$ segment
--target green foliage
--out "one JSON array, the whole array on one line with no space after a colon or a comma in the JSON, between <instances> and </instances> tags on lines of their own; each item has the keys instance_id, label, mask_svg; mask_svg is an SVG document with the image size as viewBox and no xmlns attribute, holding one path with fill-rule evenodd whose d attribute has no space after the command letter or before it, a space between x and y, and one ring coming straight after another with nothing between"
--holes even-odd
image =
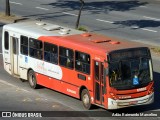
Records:
<instances>
[{"instance_id":1,"label":"green foliage","mask_svg":"<svg viewBox=\"0 0 160 120\"><path fill-rule=\"evenodd\" d=\"M87 32L88 31L86 27L84 26L80 26L78 29L78 30Z\"/></svg>"},{"instance_id":2,"label":"green foliage","mask_svg":"<svg viewBox=\"0 0 160 120\"><path fill-rule=\"evenodd\" d=\"M157 53L160 53L160 47L153 47L155 48L151 48L151 50Z\"/></svg>"}]
</instances>

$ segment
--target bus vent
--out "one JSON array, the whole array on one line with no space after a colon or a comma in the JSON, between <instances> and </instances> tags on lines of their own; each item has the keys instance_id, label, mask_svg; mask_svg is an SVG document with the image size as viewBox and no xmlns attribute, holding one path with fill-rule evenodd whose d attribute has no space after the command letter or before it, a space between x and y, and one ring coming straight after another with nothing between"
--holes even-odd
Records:
<instances>
[{"instance_id":1,"label":"bus vent","mask_svg":"<svg viewBox=\"0 0 160 120\"><path fill-rule=\"evenodd\" d=\"M112 40L91 40L92 42L97 43L110 42Z\"/></svg>"},{"instance_id":2,"label":"bus vent","mask_svg":"<svg viewBox=\"0 0 160 120\"><path fill-rule=\"evenodd\" d=\"M59 30L61 29L61 27L57 25L54 25L50 26L44 26L43 28L48 31Z\"/></svg>"},{"instance_id":3,"label":"bus vent","mask_svg":"<svg viewBox=\"0 0 160 120\"><path fill-rule=\"evenodd\" d=\"M59 34L64 35L69 34L70 30L70 29L63 28L62 30L61 28Z\"/></svg>"},{"instance_id":4,"label":"bus vent","mask_svg":"<svg viewBox=\"0 0 160 120\"><path fill-rule=\"evenodd\" d=\"M39 26L43 26L46 25L46 24L42 22L39 22L35 23Z\"/></svg>"},{"instance_id":5,"label":"bus vent","mask_svg":"<svg viewBox=\"0 0 160 120\"><path fill-rule=\"evenodd\" d=\"M109 43L114 45L115 44L120 44L120 42L118 41L110 41Z\"/></svg>"},{"instance_id":6,"label":"bus vent","mask_svg":"<svg viewBox=\"0 0 160 120\"><path fill-rule=\"evenodd\" d=\"M81 34L83 37L88 37L93 36L89 33L85 33Z\"/></svg>"}]
</instances>

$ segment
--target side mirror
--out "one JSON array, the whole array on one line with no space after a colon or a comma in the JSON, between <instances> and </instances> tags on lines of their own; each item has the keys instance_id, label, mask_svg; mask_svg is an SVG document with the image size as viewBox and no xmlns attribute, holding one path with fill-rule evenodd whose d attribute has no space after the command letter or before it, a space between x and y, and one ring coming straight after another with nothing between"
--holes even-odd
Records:
<instances>
[{"instance_id":1,"label":"side mirror","mask_svg":"<svg viewBox=\"0 0 160 120\"><path fill-rule=\"evenodd\" d=\"M109 70L108 65L106 59L104 62L104 66L105 70L104 68L104 74L105 76L109 74Z\"/></svg>"},{"instance_id":2,"label":"side mirror","mask_svg":"<svg viewBox=\"0 0 160 120\"><path fill-rule=\"evenodd\" d=\"M105 70L105 74L108 75L109 73L109 69L107 67Z\"/></svg>"}]
</instances>

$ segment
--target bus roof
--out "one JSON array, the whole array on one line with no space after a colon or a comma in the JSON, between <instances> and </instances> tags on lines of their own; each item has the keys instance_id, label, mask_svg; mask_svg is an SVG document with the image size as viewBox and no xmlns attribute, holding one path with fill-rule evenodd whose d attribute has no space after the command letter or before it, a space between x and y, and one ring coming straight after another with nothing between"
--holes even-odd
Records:
<instances>
[{"instance_id":1,"label":"bus roof","mask_svg":"<svg viewBox=\"0 0 160 120\"><path fill-rule=\"evenodd\" d=\"M138 43L129 41L120 40L113 38L102 35L95 33L85 33L81 34L78 34L65 36L59 37L50 36L46 37L47 36L40 37L41 40L55 44L55 43L66 47L70 46L69 47L76 50L77 48L83 52L90 51L90 53L105 54L115 50L125 49L132 48L141 47L143 46Z\"/></svg>"},{"instance_id":2,"label":"bus roof","mask_svg":"<svg viewBox=\"0 0 160 120\"><path fill-rule=\"evenodd\" d=\"M8 30L18 33L29 36L36 38L39 38L41 36L63 36L67 35L80 34L85 32L79 31L74 29L61 26L45 22L39 21L28 21L26 22L21 22L10 24L4 25L4 29L7 30Z\"/></svg>"},{"instance_id":3,"label":"bus roof","mask_svg":"<svg viewBox=\"0 0 160 120\"><path fill-rule=\"evenodd\" d=\"M51 43L56 43L67 47L69 46L76 49L77 47L83 51L85 52L87 50L91 51L98 54L105 53L109 53L110 51L122 49L132 48L136 47L140 47L143 46L139 44L134 42L121 40L109 37L95 33L89 33L81 31L74 29L61 26L53 24L40 21L30 21L28 22L22 22L5 25L4 28L5 30L9 30L24 35L38 39L38 38L44 41L47 41Z\"/></svg>"}]
</instances>

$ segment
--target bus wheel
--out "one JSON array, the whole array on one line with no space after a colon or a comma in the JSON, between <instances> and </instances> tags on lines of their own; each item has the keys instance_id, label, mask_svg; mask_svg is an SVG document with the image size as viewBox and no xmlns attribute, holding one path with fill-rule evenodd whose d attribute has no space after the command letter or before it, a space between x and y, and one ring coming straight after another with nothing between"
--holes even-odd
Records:
<instances>
[{"instance_id":1,"label":"bus wheel","mask_svg":"<svg viewBox=\"0 0 160 120\"><path fill-rule=\"evenodd\" d=\"M81 99L84 107L89 110L91 107L91 101L89 93L87 89L84 89L81 94Z\"/></svg>"},{"instance_id":2,"label":"bus wheel","mask_svg":"<svg viewBox=\"0 0 160 120\"><path fill-rule=\"evenodd\" d=\"M37 82L34 71L32 70L30 70L28 74L28 78L29 84L31 87L31 88L36 89L38 85L37 86Z\"/></svg>"}]
</instances>

